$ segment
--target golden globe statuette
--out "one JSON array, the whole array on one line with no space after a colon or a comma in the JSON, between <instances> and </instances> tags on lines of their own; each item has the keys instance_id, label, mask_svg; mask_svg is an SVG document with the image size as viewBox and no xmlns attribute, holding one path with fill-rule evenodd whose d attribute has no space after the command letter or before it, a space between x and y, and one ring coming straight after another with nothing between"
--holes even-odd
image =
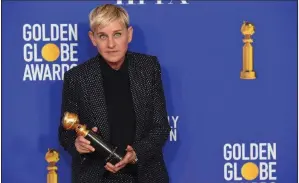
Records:
<instances>
[{"instance_id":1,"label":"golden globe statuette","mask_svg":"<svg viewBox=\"0 0 299 183\"><path fill-rule=\"evenodd\" d=\"M56 150L52 149L48 149L48 152L46 153L45 158L48 163L49 164L47 168L48 172L47 177L47 183L57 183L58 181L58 177L57 172L56 172L58 168L57 168L56 164L59 160L59 154Z\"/></svg>"},{"instance_id":2,"label":"golden globe statuette","mask_svg":"<svg viewBox=\"0 0 299 183\"><path fill-rule=\"evenodd\" d=\"M93 146L98 153L105 158L106 162L110 162L111 164L115 164L120 161L121 161L124 156L125 151L123 152L120 151L115 147L105 142L104 141L100 136L96 135L93 131L86 129L86 125L79 124L79 120L78 115L73 113L68 112L64 112L64 117L62 123L63 123L63 127L67 130L75 130L78 136L79 135L80 135L84 137L91 142L91 146Z\"/></svg>"},{"instance_id":3,"label":"golden globe statuette","mask_svg":"<svg viewBox=\"0 0 299 183\"><path fill-rule=\"evenodd\" d=\"M251 38L251 37L255 32L255 28L253 24L248 22L243 22L241 29L241 31L244 36L243 43L244 43L243 50L243 66L242 70L240 74L240 78L243 79L256 79L256 74L253 68L253 48L251 44L253 41Z\"/></svg>"}]
</instances>

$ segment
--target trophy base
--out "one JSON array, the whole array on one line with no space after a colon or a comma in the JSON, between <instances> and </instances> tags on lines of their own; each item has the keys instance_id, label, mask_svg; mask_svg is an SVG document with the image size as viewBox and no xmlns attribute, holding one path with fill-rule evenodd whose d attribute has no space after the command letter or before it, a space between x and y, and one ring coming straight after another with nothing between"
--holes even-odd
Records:
<instances>
[{"instance_id":1,"label":"trophy base","mask_svg":"<svg viewBox=\"0 0 299 183\"><path fill-rule=\"evenodd\" d=\"M86 136L85 138L90 141L92 146L96 149L97 153L104 158L106 162L109 162L114 165L120 161L121 161L125 154L116 147L114 147L108 143L104 142L104 140L98 136L92 131L89 131Z\"/></svg>"},{"instance_id":2,"label":"trophy base","mask_svg":"<svg viewBox=\"0 0 299 183\"><path fill-rule=\"evenodd\" d=\"M110 154L105 160L107 161L105 162L109 162L113 165L114 165L120 161L121 161L124 155L119 153L118 151L117 153L117 147L114 148L114 149Z\"/></svg>"},{"instance_id":3,"label":"trophy base","mask_svg":"<svg viewBox=\"0 0 299 183\"><path fill-rule=\"evenodd\" d=\"M246 80L256 79L256 75L254 71L241 71L240 76L241 79L248 79Z\"/></svg>"}]
</instances>

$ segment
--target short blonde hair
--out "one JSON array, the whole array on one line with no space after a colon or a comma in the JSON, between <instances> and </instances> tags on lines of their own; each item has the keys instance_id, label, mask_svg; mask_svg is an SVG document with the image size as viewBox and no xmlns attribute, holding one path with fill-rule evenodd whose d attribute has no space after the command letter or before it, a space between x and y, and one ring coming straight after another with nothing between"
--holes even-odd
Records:
<instances>
[{"instance_id":1,"label":"short blonde hair","mask_svg":"<svg viewBox=\"0 0 299 183\"><path fill-rule=\"evenodd\" d=\"M126 10L123 8L122 7L111 4L105 4L95 8L91 11L89 15L89 19L90 29L94 31L96 27L101 26L99 27L104 27L108 25L110 23L116 20L118 20L127 28L129 25L129 16Z\"/></svg>"}]
</instances>

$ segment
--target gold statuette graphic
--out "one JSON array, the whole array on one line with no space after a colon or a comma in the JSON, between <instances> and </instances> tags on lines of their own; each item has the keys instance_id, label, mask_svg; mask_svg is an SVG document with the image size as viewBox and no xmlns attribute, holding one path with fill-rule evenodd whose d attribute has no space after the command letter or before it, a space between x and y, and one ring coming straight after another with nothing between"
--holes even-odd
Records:
<instances>
[{"instance_id":1,"label":"gold statuette graphic","mask_svg":"<svg viewBox=\"0 0 299 183\"><path fill-rule=\"evenodd\" d=\"M56 150L52 149L48 149L48 151L45 156L46 161L48 162L48 166L47 168L48 172L47 177L47 183L57 183L58 181L58 177L57 172L56 172L58 168L57 168L56 164L59 160L59 154Z\"/></svg>"},{"instance_id":2,"label":"gold statuette graphic","mask_svg":"<svg viewBox=\"0 0 299 183\"><path fill-rule=\"evenodd\" d=\"M243 49L243 66L242 70L240 74L240 78L243 79L256 79L256 74L253 68L253 48L251 44L253 41L251 38L251 37L255 32L255 28L253 24L248 22L245 22L242 24L241 31L244 36L243 41L244 44Z\"/></svg>"}]
</instances>

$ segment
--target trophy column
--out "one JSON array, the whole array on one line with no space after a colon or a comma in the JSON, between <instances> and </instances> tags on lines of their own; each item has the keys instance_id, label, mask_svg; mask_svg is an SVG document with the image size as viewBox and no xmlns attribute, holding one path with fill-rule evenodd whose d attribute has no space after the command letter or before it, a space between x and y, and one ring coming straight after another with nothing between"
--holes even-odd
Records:
<instances>
[{"instance_id":1,"label":"trophy column","mask_svg":"<svg viewBox=\"0 0 299 183\"><path fill-rule=\"evenodd\" d=\"M243 43L244 41L243 52L243 66L242 70L240 74L240 78L243 79L255 79L256 77L255 70L254 72L253 65L253 48L251 44L253 41L250 36L254 34L254 25L248 22L244 22L241 28L241 31L244 36Z\"/></svg>"}]
</instances>

